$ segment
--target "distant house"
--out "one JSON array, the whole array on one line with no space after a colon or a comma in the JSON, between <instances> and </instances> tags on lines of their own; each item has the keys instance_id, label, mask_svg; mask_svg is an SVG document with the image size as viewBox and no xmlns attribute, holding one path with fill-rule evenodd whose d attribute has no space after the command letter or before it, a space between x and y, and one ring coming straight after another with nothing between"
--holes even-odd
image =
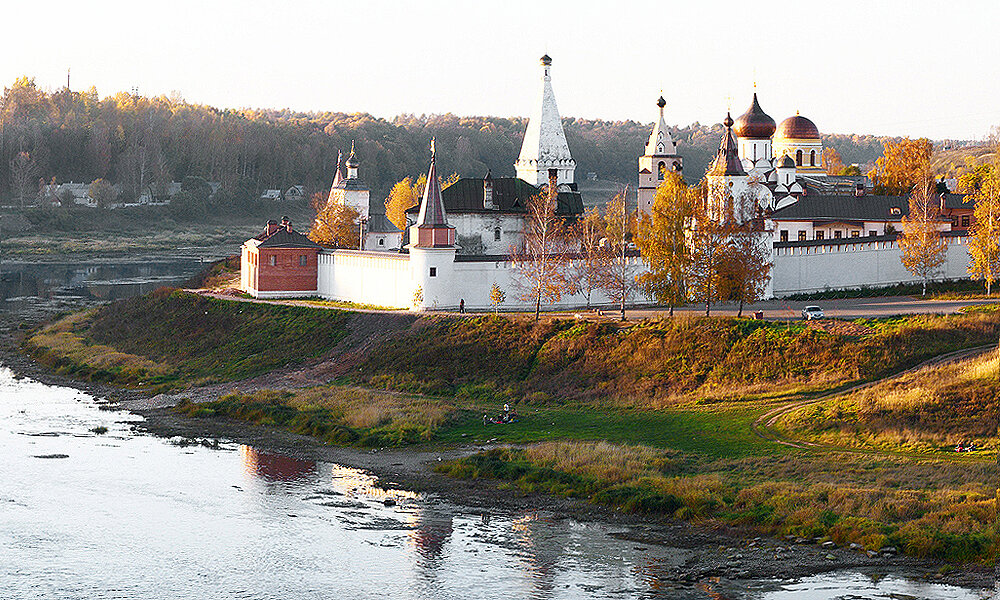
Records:
<instances>
[{"instance_id":1,"label":"distant house","mask_svg":"<svg viewBox=\"0 0 1000 600\"><path fill-rule=\"evenodd\" d=\"M284 200L289 201L299 201L305 199L307 196L307 192L305 186L301 185L294 185L284 192Z\"/></svg>"},{"instance_id":2,"label":"distant house","mask_svg":"<svg viewBox=\"0 0 1000 600\"><path fill-rule=\"evenodd\" d=\"M284 217L280 224L274 220L268 221L262 233L244 243L241 250L241 288L255 298L276 298L314 295L317 290L318 256L321 247L303 234L294 230L288 218Z\"/></svg>"},{"instance_id":3,"label":"distant house","mask_svg":"<svg viewBox=\"0 0 1000 600\"><path fill-rule=\"evenodd\" d=\"M280 189L268 189L263 191L259 199L267 201L280 201L282 198L282 193Z\"/></svg>"}]
</instances>

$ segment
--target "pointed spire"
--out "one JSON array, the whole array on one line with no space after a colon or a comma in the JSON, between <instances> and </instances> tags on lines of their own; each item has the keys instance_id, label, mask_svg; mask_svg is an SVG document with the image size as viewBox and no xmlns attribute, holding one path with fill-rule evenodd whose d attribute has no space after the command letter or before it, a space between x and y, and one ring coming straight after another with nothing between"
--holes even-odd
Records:
<instances>
[{"instance_id":1,"label":"pointed spire","mask_svg":"<svg viewBox=\"0 0 1000 600\"><path fill-rule=\"evenodd\" d=\"M552 59L546 55L541 60L542 76L540 101L531 115L524 137L519 157L515 165L517 177L533 185L541 186L547 183L550 168L558 170L558 183L573 183L576 162L572 157L566 138L551 83L550 71Z\"/></svg>"},{"instance_id":2,"label":"pointed spire","mask_svg":"<svg viewBox=\"0 0 1000 600\"><path fill-rule=\"evenodd\" d=\"M664 109L666 102L661 94L657 102L659 110L659 117L652 130L645 149L645 155L649 156L666 155L672 155L676 154L676 146L670 134L664 119Z\"/></svg>"},{"instance_id":3,"label":"pointed spire","mask_svg":"<svg viewBox=\"0 0 1000 600\"><path fill-rule=\"evenodd\" d=\"M342 152L338 150L338 155L336 167L335 176L333 182L332 187L335 188L342 182L343 178L341 170L342 156Z\"/></svg>"},{"instance_id":4,"label":"pointed spire","mask_svg":"<svg viewBox=\"0 0 1000 600\"><path fill-rule=\"evenodd\" d=\"M448 224L436 171L435 144L433 137L430 144L431 153L429 170L416 225L420 227L431 226L447 226Z\"/></svg>"},{"instance_id":5,"label":"pointed spire","mask_svg":"<svg viewBox=\"0 0 1000 600\"><path fill-rule=\"evenodd\" d=\"M738 154L738 147L732 132L732 126L734 122L729 112L728 113L723 123L726 128L719 149L712 167L710 173L714 175L746 175Z\"/></svg>"}]
</instances>

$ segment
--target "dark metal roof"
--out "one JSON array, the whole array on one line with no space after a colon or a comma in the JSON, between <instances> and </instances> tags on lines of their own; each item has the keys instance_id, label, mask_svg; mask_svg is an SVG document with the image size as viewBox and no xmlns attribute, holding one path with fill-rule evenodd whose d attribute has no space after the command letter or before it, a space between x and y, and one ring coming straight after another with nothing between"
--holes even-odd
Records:
<instances>
[{"instance_id":1,"label":"dark metal roof","mask_svg":"<svg viewBox=\"0 0 1000 600\"><path fill-rule=\"evenodd\" d=\"M501 177L491 179L493 186L493 197L494 209L484 209L484 199L483 178L463 178L441 190L441 195L446 211L453 214L466 213L525 213L528 199L542 192L542 188L533 185L518 178ZM574 191L558 191L556 214L567 216L581 215L584 210L581 193ZM406 212L411 213L417 209L411 208Z\"/></svg>"},{"instance_id":2,"label":"dark metal roof","mask_svg":"<svg viewBox=\"0 0 1000 600\"><path fill-rule=\"evenodd\" d=\"M769 138L774 134L776 127L774 119L765 113L759 105L756 93L754 93L752 103L749 109L735 121L734 131L736 135L742 138L749 138L760 139Z\"/></svg>"},{"instance_id":3,"label":"dark metal roof","mask_svg":"<svg viewBox=\"0 0 1000 600\"><path fill-rule=\"evenodd\" d=\"M746 175L738 154L738 147L732 133L731 127L733 122L728 112L724 122L726 129L714 162L710 171L711 175Z\"/></svg>"},{"instance_id":4,"label":"dark metal roof","mask_svg":"<svg viewBox=\"0 0 1000 600\"><path fill-rule=\"evenodd\" d=\"M419 212L416 225L421 227L432 226L447 226L447 221L446 214L442 198L440 186L436 172L435 158L432 153L431 161L426 184L422 200L420 204Z\"/></svg>"},{"instance_id":5,"label":"dark metal roof","mask_svg":"<svg viewBox=\"0 0 1000 600\"><path fill-rule=\"evenodd\" d=\"M773 212L771 218L775 220L802 220L815 221L819 220L848 221L900 221L908 212L908 196L885 196L805 195L793 204ZM892 214L892 208L899 208L899 214Z\"/></svg>"},{"instance_id":6,"label":"dark metal roof","mask_svg":"<svg viewBox=\"0 0 1000 600\"><path fill-rule=\"evenodd\" d=\"M899 232L885 235L833 238L828 238L820 240L789 241L787 242L774 242L772 247L777 248L813 247L822 246L838 246L884 242L892 242L898 240ZM963 230L945 231L940 232L941 237L946 238L964 237L968 236L968 232Z\"/></svg>"},{"instance_id":7,"label":"dark metal roof","mask_svg":"<svg viewBox=\"0 0 1000 600\"><path fill-rule=\"evenodd\" d=\"M294 230L290 231L285 228L279 228L276 232L264 238L257 247L260 248L321 248L321 246L311 240L305 235Z\"/></svg>"},{"instance_id":8,"label":"dark metal roof","mask_svg":"<svg viewBox=\"0 0 1000 600\"><path fill-rule=\"evenodd\" d=\"M337 189L366 191L370 189L358 178L343 178L339 182L335 181L333 187Z\"/></svg>"},{"instance_id":9,"label":"dark metal roof","mask_svg":"<svg viewBox=\"0 0 1000 600\"><path fill-rule=\"evenodd\" d=\"M793 204L773 212L771 218L775 220L828 221L899 221L909 213L909 196L882 196L868 195L858 196L836 195L805 195ZM973 204L964 202L965 196L960 194L946 194L944 209L973 209ZM891 214L894 207L899 209L899 214Z\"/></svg>"},{"instance_id":10,"label":"dark metal roof","mask_svg":"<svg viewBox=\"0 0 1000 600\"><path fill-rule=\"evenodd\" d=\"M402 231L390 221L384 213L370 213L368 218L367 229L369 233L398 233Z\"/></svg>"}]
</instances>

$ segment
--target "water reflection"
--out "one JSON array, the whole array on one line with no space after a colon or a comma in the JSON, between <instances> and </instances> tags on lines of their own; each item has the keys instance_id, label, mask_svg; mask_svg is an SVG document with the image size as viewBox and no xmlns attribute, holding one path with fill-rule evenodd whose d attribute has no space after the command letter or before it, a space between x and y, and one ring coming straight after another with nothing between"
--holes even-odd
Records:
<instances>
[{"instance_id":1,"label":"water reflection","mask_svg":"<svg viewBox=\"0 0 1000 600\"><path fill-rule=\"evenodd\" d=\"M260 478L266 482L295 482L315 478L317 471L317 465L315 461L296 459L288 456L268 453L246 445L240 445L239 450L243 461L244 471L249 475Z\"/></svg>"}]
</instances>

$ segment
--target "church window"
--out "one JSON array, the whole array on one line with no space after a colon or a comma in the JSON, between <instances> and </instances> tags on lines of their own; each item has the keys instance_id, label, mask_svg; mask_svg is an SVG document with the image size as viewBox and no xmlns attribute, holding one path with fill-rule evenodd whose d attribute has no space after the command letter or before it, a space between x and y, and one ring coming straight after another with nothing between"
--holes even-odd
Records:
<instances>
[{"instance_id":1,"label":"church window","mask_svg":"<svg viewBox=\"0 0 1000 600\"><path fill-rule=\"evenodd\" d=\"M969 215L962 215L961 218L961 226L966 228L969 227L970 223L970 219Z\"/></svg>"},{"instance_id":2,"label":"church window","mask_svg":"<svg viewBox=\"0 0 1000 600\"><path fill-rule=\"evenodd\" d=\"M798 241L806 241L807 239L807 232L801 229L798 233Z\"/></svg>"},{"instance_id":3,"label":"church window","mask_svg":"<svg viewBox=\"0 0 1000 600\"><path fill-rule=\"evenodd\" d=\"M860 236L860 232L859 230L855 230L851 232L851 236L852 238L856 238Z\"/></svg>"},{"instance_id":4,"label":"church window","mask_svg":"<svg viewBox=\"0 0 1000 600\"><path fill-rule=\"evenodd\" d=\"M787 242L789 237L788 232L789 234L788 230L781 230L780 233L780 241L783 242Z\"/></svg>"},{"instance_id":5,"label":"church window","mask_svg":"<svg viewBox=\"0 0 1000 600\"><path fill-rule=\"evenodd\" d=\"M277 262L277 258L274 254L269 257L269 262L270 266L276 266Z\"/></svg>"},{"instance_id":6,"label":"church window","mask_svg":"<svg viewBox=\"0 0 1000 600\"><path fill-rule=\"evenodd\" d=\"M814 150L810 152L810 166L815 166L816 154Z\"/></svg>"},{"instance_id":7,"label":"church window","mask_svg":"<svg viewBox=\"0 0 1000 600\"><path fill-rule=\"evenodd\" d=\"M838 230L834 231L834 238L837 239L841 239L842 237L842 232L841 230Z\"/></svg>"},{"instance_id":8,"label":"church window","mask_svg":"<svg viewBox=\"0 0 1000 600\"><path fill-rule=\"evenodd\" d=\"M869 230L869 237L874 237L878 235L877 231L875 230Z\"/></svg>"},{"instance_id":9,"label":"church window","mask_svg":"<svg viewBox=\"0 0 1000 600\"><path fill-rule=\"evenodd\" d=\"M430 267L429 272L429 276L432 277L436 277L437 273L437 271L436 267Z\"/></svg>"},{"instance_id":10,"label":"church window","mask_svg":"<svg viewBox=\"0 0 1000 600\"><path fill-rule=\"evenodd\" d=\"M818 229L815 233L815 239L818 240L823 240L824 238L824 231Z\"/></svg>"},{"instance_id":11,"label":"church window","mask_svg":"<svg viewBox=\"0 0 1000 600\"><path fill-rule=\"evenodd\" d=\"M658 180L664 180L666 171L666 167L665 163L661 161L658 165Z\"/></svg>"},{"instance_id":12,"label":"church window","mask_svg":"<svg viewBox=\"0 0 1000 600\"><path fill-rule=\"evenodd\" d=\"M499 241L501 240L502 232L501 227L500 229L499 227L494 229L494 241Z\"/></svg>"},{"instance_id":13,"label":"church window","mask_svg":"<svg viewBox=\"0 0 1000 600\"><path fill-rule=\"evenodd\" d=\"M385 239L383 238L379 238L378 241L378 245L380 246L384 246L385 244Z\"/></svg>"},{"instance_id":14,"label":"church window","mask_svg":"<svg viewBox=\"0 0 1000 600\"><path fill-rule=\"evenodd\" d=\"M796 165L798 166L802 166L803 156L802 150L798 150L796 153Z\"/></svg>"},{"instance_id":15,"label":"church window","mask_svg":"<svg viewBox=\"0 0 1000 600\"><path fill-rule=\"evenodd\" d=\"M300 255L299 258L299 266L307 266L308 260L308 259L307 255Z\"/></svg>"}]
</instances>

